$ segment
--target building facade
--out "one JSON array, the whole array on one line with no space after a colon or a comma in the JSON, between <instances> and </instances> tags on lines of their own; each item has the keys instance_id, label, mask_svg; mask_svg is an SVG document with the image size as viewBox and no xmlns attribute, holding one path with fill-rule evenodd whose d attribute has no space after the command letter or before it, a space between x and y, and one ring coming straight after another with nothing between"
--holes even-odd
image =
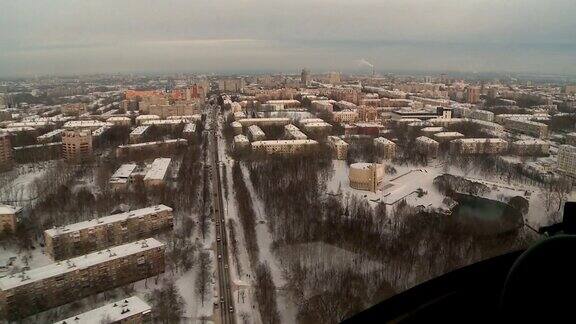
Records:
<instances>
[{"instance_id":1,"label":"building facade","mask_svg":"<svg viewBox=\"0 0 576 324\"><path fill-rule=\"evenodd\" d=\"M350 187L355 189L375 192L382 181L384 177L384 168L383 164L371 163L355 163L350 165L349 172L349 177Z\"/></svg>"},{"instance_id":2,"label":"building facade","mask_svg":"<svg viewBox=\"0 0 576 324\"><path fill-rule=\"evenodd\" d=\"M383 137L379 137L374 139L374 144L377 150L381 154L384 159L392 159L395 157L396 153L396 144L393 142Z\"/></svg>"},{"instance_id":3,"label":"building facade","mask_svg":"<svg viewBox=\"0 0 576 324\"><path fill-rule=\"evenodd\" d=\"M127 212L108 216L55 228L44 231L46 253L55 260L60 260L88 253L97 250L149 237L163 230L172 228L173 224L172 208L162 205L158 205Z\"/></svg>"},{"instance_id":4,"label":"building facade","mask_svg":"<svg viewBox=\"0 0 576 324\"><path fill-rule=\"evenodd\" d=\"M92 133L88 130L72 130L66 131L62 134L62 154L64 159L71 162L82 162L91 159L93 150L92 143Z\"/></svg>"},{"instance_id":5,"label":"building facade","mask_svg":"<svg viewBox=\"0 0 576 324\"><path fill-rule=\"evenodd\" d=\"M567 174L573 177L576 177L576 147L569 145L561 145L558 151L557 162L558 160L558 170Z\"/></svg>"},{"instance_id":6,"label":"building facade","mask_svg":"<svg viewBox=\"0 0 576 324\"><path fill-rule=\"evenodd\" d=\"M333 154L334 157L339 160L346 160L348 151L349 144L347 143L339 137L335 136L327 136L328 144L331 147Z\"/></svg>"},{"instance_id":7,"label":"building facade","mask_svg":"<svg viewBox=\"0 0 576 324\"><path fill-rule=\"evenodd\" d=\"M2 315L9 320L15 320L105 291L153 276L164 272L165 262L165 244L151 238L142 241L134 242L114 247L30 270L14 274L0 278L0 302Z\"/></svg>"},{"instance_id":8,"label":"building facade","mask_svg":"<svg viewBox=\"0 0 576 324\"><path fill-rule=\"evenodd\" d=\"M6 133L0 133L0 171L7 170L11 169L13 165L13 161L12 148L10 134Z\"/></svg>"}]
</instances>

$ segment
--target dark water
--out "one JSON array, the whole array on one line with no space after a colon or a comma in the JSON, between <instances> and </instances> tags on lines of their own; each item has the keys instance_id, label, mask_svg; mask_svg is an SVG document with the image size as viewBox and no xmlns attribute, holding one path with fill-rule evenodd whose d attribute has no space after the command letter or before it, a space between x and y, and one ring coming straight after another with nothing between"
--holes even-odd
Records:
<instances>
[{"instance_id":1,"label":"dark water","mask_svg":"<svg viewBox=\"0 0 576 324\"><path fill-rule=\"evenodd\" d=\"M455 198L459 203L452 211L452 215L454 219L466 224L473 226L478 226L477 230L483 232L483 234L494 234L506 232L517 229L522 219L521 213L507 204L502 202L475 196L462 194L458 194Z\"/></svg>"}]
</instances>

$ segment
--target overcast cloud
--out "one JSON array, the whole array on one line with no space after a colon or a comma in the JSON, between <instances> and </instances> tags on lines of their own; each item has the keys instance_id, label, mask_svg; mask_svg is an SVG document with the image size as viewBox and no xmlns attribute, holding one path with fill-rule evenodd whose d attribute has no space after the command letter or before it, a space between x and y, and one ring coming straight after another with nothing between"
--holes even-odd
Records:
<instances>
[{"instance_id":1,"label":"overcast cloud","mask_svg":"<svg viewBox=\"0 0 576 324\"><path fill-rule=\"evenodd\" d=\"M195 72L296 71L304 66L318 72L330 70L353 71L362 69L357 63L358 59L365 58L374 64L377 70L468 71L498 71L576 74L576 0L283 0L228 0L149 1L145 0L16 0L0 0L0 76L118 72L147 72L180 71Z\"/></svg>"}]
</instances>

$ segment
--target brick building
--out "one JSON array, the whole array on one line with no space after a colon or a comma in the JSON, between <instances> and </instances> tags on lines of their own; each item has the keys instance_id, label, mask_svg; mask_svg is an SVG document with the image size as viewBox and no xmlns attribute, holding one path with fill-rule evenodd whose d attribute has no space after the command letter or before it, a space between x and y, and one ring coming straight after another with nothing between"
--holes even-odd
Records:
<instances>
[{"instance_id":1,"label":"brick building","mask_svg":"<svg viewBox=\"0 0 576 324\"><path fill-rule=\"evenodd\" d=\"M0 304L2 316L10 320L15 320L105 291L137 281L163 273L165 266L165 245L152 237L145 240L126 244L118 246L26 271L6 276L0 279Z\"/></svg>"},{"instance_id":2,"label":"brick building","mask_svg":"<svg viewBox=\"0 0 576 324\"><path fill-rule=\"evenodd\" d=\"M7 170L11 168L13 164L12 147L11 143L10 134L6 133L0 133L0 171Z\"/></svg>"},{"instance_id":3,"label":"brick building","mask_svg":"<svg viewBox=\"0 0 576 324\"><path fill-rule=\"evenodd\" d=\"M62 135L62 154L64 158L68 161L75 162L80 162L85 161L91 158L92 154L92 133L88 130L72 130L70 131L65 131Z\"/></svg>"},{"instance_id":4,"label":"brick building","mask_svg":"<svg viewBox=\"0 0 576 324\"><path fill-rule=\"evenodd\" d=\"M59 260L88 253L96 250L145 238L173 226L172 208L162 205L159 205L108 216L88 221L81 222L51 229L44 231L46 253L55 260Z\"/></svg>"}]
</instances>

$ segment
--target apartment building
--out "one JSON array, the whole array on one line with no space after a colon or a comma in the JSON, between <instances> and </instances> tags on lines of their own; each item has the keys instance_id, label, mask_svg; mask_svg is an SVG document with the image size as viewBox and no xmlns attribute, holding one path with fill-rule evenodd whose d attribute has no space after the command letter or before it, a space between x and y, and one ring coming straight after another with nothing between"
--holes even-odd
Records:
<instances>
[{"instance_id":1,"label":"apartment building","mask_svg":"<svg viewBox=\"0 0 576 324\"><path fill-rule=\"evenodd\" d=\"M0 204L0 232L10 232L14 233L16 231L22 209L22 207L7 205Z\"/></svg>"},{"instance_id":2,"label":"apartment building","mask_svg":"<svg viewBox=\"0 0 576 324\"><path fill-rule=\"evenodd\" d=\"M376 163L355 163L350 165L349 172L349 179L350 187L355 189L375 192L384 178L384 165Z\"/></svg>"},{"instance_id":3,"label":"apartment building","mask_svg":"<svg viewBox=\"0 0 576 324\"><path fill-rule=\"evenodd\" d=\"M381 153L383 158L386 159L392 159L395 157L396 151L396 144L393 142L383 137L379 137L374 139L374 144L377 150L377 151Z\"/></svg>"},{"instance_id":4,"label":"apartment building","mask_svg":"<svg viewBox=\"0 0 576 324\"><path fill-rule=\"evenodd\" d=\"M60 141L61 139L62 133L65 131L62 129L57 129L55 130L54 130L39 136L36 138L38 143L47 143Z\"/></svg>"},{"instance_id":5,"label":"apartment building","mask_svg":"<svg viewBox=\"0 0 576 324\"><path fill-rule=\"evenodd\" d=\"M137 126L129 135L129 139L130 143L138 143L144 140L144 137L148 130L149 130L149 126Z\"/></svg>"},{"instance_id":6,"label":"apartment building","mask_svg":"<svg viewBox=\"0 0 576 324\"><path fill-rule=\"evenodd\" d=\"M10 275L0 278L0 304L2 316L10 320L15 320L105 291L153 276L164 272L165 262L165 245L152 237L144 240L113 247L56 263Z\"/></svg>"},{"instance_id":7,"label":"apartment building","mask_svg":"<svg viewBox=\"0 0 576 324\"><path fill-rule=\"evenodd\" d=\"M439 143L436 141L428 137L422 136L415 138L415 144L416 150L420 153L425 154L430 157L435 157L438 155Z\"/></svg>"},{"instance_id":8,"label":"apartment building","mask_svg":"<svg viewBox=\"0 0 576 324\"><path fill-rule=\"evenodd\" d=\"M295 126L291 124L287 124L289 125L284 126L285 131L283 136L287 139L302 140L307 139L307 135L306 135Z\"/></svg>"},{"instance_id":9,"label":"apartment building","mask_svg":"<svg viewBox=\"0 0 576 324\"><path fill-rule=\"evenodd\" d=\"M103 306L71 317L54 323L55 324L78 324L82 323L86 324L93 323L104 323L133 324L148 323L152 321L152 311L151 306L137 296L133 296L128 298L116 301Z\"/></svg>"},{"instance_id":10,"label":"apartment building","mask_svg":"<svg viewBox=\"0 0 576 324\"><path fill-rule=\"evenodd\" d=\"M269 154L288 154L305 153L315 149L318 145L318 142L314 140L268 140L266 141L256 141L251 143L252 151L257 152L263 152Z\"/></svg>"},{"instance_id":11,"label":"apartment building","mask_svg":"<svg viewBox=\"0 0 576 324\"><path fill-rule=\"evenodd\" d=\"M358 119L358 114L356 111L352 110L344 110L340 111L336 111L332 113L332 121L336 123L346 123L350 124L355 123Z\"/></svg>"},{"instance_id":12,"label":"apartment building","mask_svg":"<svg viewBox=\"0 0 576 324\"><path fill-rule=\"evenodd\" d=\"M251 141L259 141L264 140L266 136L262 129L256 125L252 125L248 127L248 136Z\"/></svg>"},{"instance_id":13,"label":"apartment building","mask_svg":"<svg viewBox=\"0 0 576 324\"><path fill-rule=\"evenodd\" d=\"M335 136L327 136L328 144L331 147L333 154L334 157L339 160L346 160L349 146L349 144L347 143L339 137Z\"/></svg>"},{"instance_id":14,"label":"apartment building","mask_svg":"<svg viewBox=\"0 0 576 324\"><path fill-rule=\"evenodd\" d=\"M498 138L464 138L462 139L455 139L450 142L450 152L453 154L500 154L505 152L508 148L508 142L502 139Z\"/></svg>"},{"instance_id":15,"label":"apartment building","mask_svg":"<svg viewBox=\"0 0 576 324\"><path fill-rule=\"evenodd\" d=\"M171 228L173 224L172 208L162 205L149 207L90 220L58 227L44 231L46 253L56 260L60 260L80 255L108 247L149 237L163 230Z\"/></svg>"},{"instance_id":16,"label":"apartment building","mask_svg":"<svg viewBox=\"0 0 576 324\"><path fill-rule=\"evenodd\" d=\"M547 139L549 134L548 133L548 125L538 122L533 121L510 118L503 121L504 125L507 130L514 131L534 136L541 139Z\"/></svg>"},{"instance_id":17,"label":"apartment building","mask_svg":"<svg viewBox=\"0 0 576 324\"><path fill-rule=\"evenodd\" d=\"M11 140L9 133L0 133L0 171L8 170L12 168L13 164L13 160Z\"/></svg>"},{"instance_id":18,"label":"apartment building","mask_svg":"<svg viewBox=\"0 0 576 324\"><path fill-rule=\"evenodd\" d=\"M92 133L88 130L66 130L62 135L62 145L63 151L62 151L64 159L71 162L80 162L85 161L91 159L93 150L92 143Z\"/></svg>"},{"instance_id":19,"label":"apartment building","mask_svg":"<svg viewBox=\"0 0 576 324\"><path fill-rule=\"evenodd\" d=\"M146 186L151 187L159 186L164 184L170 167L171 159L169 158L158 158L154 160L144 178L144 182Z\"/></svg>"},{"instance_id":20,"label":"apartment building","mask_svg":"<svg viewBox=\"0 0 576 324\"><path fill-rule=\"evenodd\" d=\"M110 178L109 182L112 188L118 190L127 189L131 179L132 174L137 167L136 163L131 163L127 164L122 164L114 173Z\"/></svg>"},{"instance_id":21,"label":"apartment building","mask_svg":"<svg viewBox=\"0 0 576 324\"><path fill-rule=\"evenodd\" d=\"M237 121L244 127L248 127L254 125L256 125L260 127L275 126L284 126L291 123L289 122L292 121L288 118L283 118L274 117L270 118L244 118Z\"/></svg>"},{"instance_id":22,"label":"apartment building","mask_svg":"<svg viewBox=\"0 0 576 324\"><path fill-rule=\"evenodd\" d=\"M576 147L571 145L561 145L558 151L557 161L558 163L558 170L567 174L573 177L576 177Z\"/></svg>"},{"instance_id":23,"label":"apartment building","mask_svg":"<svg viewBox=\"0 0 576 324\"><path fill-rule=\"evenodd\" d=\"M186 146L188 142L184 139L178 138L180 139L173 139L161 141L147 142L123 145L118 146L116 150L116 156L119 158L126 158L132 155L138 155L138 157L149 157L149 155L162 154L167 154L174 151L179 147Z\"/></svg>"},{"instance_id":24,"label":"apartment building","mask_svg":"<svg viewBox=\"0 0 576 324\"><path fill-rule=\"evenodd\" d=\"M457 132L439 132L432 135L433 138L440 143L447 143L453 140L466 137L461 133Z\"/></svg>"},{"instance_id":25,"label":"apartment building","mask_svg":"<svg viewBox=\"0 0 576 324\"><path fill-rule=\"evenodd\" d=\"M511 144L511 149L512 153L519 155L526 156L549 156L549 151L550 145L548 141L537 139L527 139L525 140L520 140L516 141Z\"/></svg>"}]
</instances>

